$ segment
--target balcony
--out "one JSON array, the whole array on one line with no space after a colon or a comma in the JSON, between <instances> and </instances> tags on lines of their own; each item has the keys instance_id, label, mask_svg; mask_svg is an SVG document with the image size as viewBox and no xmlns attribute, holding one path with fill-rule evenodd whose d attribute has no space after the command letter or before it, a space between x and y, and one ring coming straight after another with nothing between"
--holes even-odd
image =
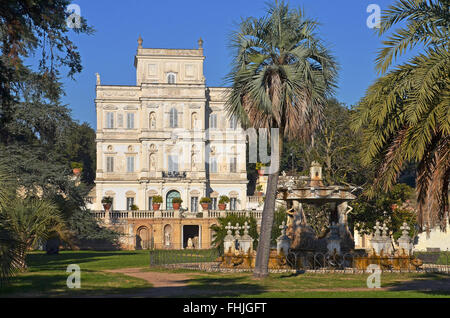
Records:
<instances>
[{"instance_id":1,"label":"balcony","mask_svg":"<svg viewBox=\"0 0 450 318\"><path fill-rule=\"evenodd\" d=\"M262 219L262 211L244 210L209 210L193 213L188 211L166 210L147 210L125 211L113 211L108 213L102 210L97 210L91 212L97 220L102 220L104 221L109 220L113 223L123 220L148 219L153 219L170 218L168 219L188 218L195 214L195 218L210 219L214 219L228 215L246 216L249 217L251 216L258 220Z\"/></svg>"},{"instance_id":2,"label":"balcony","mask_svg":"<svg viewBox=\"0 0 450 318\"><path fill-rule=\"evenodd\" d=\"M187 175L186 171L181 172L175 171L171 171L165 172L167 171L162 171L162 177L165 178L175 178L184 179L188 176Z\"/></svg>"}]
</instances>

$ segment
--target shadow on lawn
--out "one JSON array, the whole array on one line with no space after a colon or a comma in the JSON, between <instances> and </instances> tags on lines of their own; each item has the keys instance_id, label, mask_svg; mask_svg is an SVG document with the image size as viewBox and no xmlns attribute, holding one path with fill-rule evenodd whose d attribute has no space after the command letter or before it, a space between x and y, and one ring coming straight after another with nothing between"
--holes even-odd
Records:
<instances>
[{"instance_id":1,"label":"shadow on lawn","mask_svg":"<svg viewBox=\"0 0 450 318\"><path fill-rule=\"evenodd\" d=\"M177 287L155 287L144 292L133 296L150 297L180 297L184 298L189 297L239 297L247 294L252 295L261 294L267 291L265 288L255 283L244 282L245 278L237 277L209 278L204 277L199 278L193 278L179 281L179 282L188 284L187 286Z\"/></svg>"},{"instance_id":2,"label":"shadow on lawn","mask_svg":"<svg viewBox=\"0 0 450 318\"><path fill-rule=\"evenodd\" d=\"M139 255L143 253L127 252L122 252L118 254L117 252L105 252L83 251L78 251L75 253L71 252L61 253L54 255L48 255L44 253L36 253L28 254L26 259L28 266L31 271L52 270L60 270L61 268L73 263L77 264L84 263L88 263L94 261L99 261L106 257L113 256L115 257L120 256Z\"/></svg>"},{"instance_id":3,"label":"shadow on lawn","mask_svg":"<svg viewBox=\"0 0 450 318\"><path fill-rule=\"evenodd\" d=\"M450 295L450 276L448 275L436 273L428 273L421 278L399 283L395 283L389 286L389 290L394 291L419 291L423 292L427 294L440 295Z\"/></svg>"},{"instance_id":4,"label":"shadow on lawn","mask_svg":"<svg viewBox=\"0 0 450 318\"><path fill-rule=\"evenodd\" d=\"M26 297L85 297L109 294L122 294L137 293L147 290L152 287L129 287L123 286L119 288L107 286L107 282L103 283L103 279L107 280L107 277L100 277L99 281L90 282L87 288L83 283L83 275L80 289L71 289L66 286L66 281L69 274L62 274L51 272L46 274L32 273L13 277L7 285L0 288L0 298L7 297L19 298ZM85 270L84 273L88 273L92 275L101 274L95 271Z\"/></svg>"}]
</instances>

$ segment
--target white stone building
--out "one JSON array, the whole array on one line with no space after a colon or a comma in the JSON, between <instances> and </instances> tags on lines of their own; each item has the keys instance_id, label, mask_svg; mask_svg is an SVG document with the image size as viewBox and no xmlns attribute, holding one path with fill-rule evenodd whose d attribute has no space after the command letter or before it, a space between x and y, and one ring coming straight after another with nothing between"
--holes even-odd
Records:
<instances>
[{"instance_id":1,"label":"white stone building","mask_svg":"<svg viewBox=\"0 0 450 318\"><path fill-rule=\"evenodd\" d=\"M113 197L113 211L130 210L133 203L140 210L152 210L152 198L156 195L161 195L164 199L160 210L172 210L172 198L182 197L182 208L192 212L200 212L200 197L209 197L213 200L211 210L217 209L219 195L227 195L231 200L226 209L233 210L243 210L247 208L246 135L233 118L228 118L224 108L226 88L206 87L203 71L204 57L201 38L198 42L198 49L151 49L142 47L142 39L139 38L137 51L134 61L136 72L136 85L131 86L119 85L101 85L99 76L97 73L96 99L97 125L96 141L97 145L97 162L95 196L90 207L93 210L103 210L101 199L107 196Z\"/></svg>"}]
</instances>

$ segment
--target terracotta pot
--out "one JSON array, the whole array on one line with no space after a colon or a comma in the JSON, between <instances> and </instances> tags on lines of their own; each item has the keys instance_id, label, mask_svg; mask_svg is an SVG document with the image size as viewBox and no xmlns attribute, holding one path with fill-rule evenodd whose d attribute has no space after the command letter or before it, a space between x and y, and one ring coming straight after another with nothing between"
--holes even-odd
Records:
<instances>
[{"instance_id":1,"label":"terracotta pot","mask_svg":"<svg viewBox=\"0 0 450 318\"><path fill-rule=\"evenodd\" d=\"M74 175L80 175L82 170L81 168L76 168L72 169Z\"/></svg>"},{"instance_id":2,"label":"terracotta pot","mask_svg":"<svg viewBox=\"0 0 450 318\"><path fill-rule=\"evenodd\" d=\"M219 210L225 210L226 208L226 204L218 204Z\"/></svg>"},{"instance_id":3,"label":"terracotta pot","mask_svg":"<svg viewBox=\"0 0 450 318\"><path fill-rule=\"evenodd\" d=\"M154 203L152 204L153 210L155 210L156 211L160 209L160 204L158 203Z\"/></svg>"},{"instance_id":4,"label":"terracotta pot","mask_svg":"<svg viewBox=\"0 0 450 318\"><path fill-rule=\"evenodd\" d=\"M263 176L264 175L264 171L265 170L262 169L258 170L258 172L259 176Z\"/></svg>"},{"instance_id":5,"label":"terracotta pot","mask_svg":"<svg viewBox=\"0 0 450 318\"><path fill-rule=\"evenodd\" d=\"M103 206L105 211L109 211L111 207L111 204L110 203L107 203L103 204Z\"/></svg>"},{"instance_id":6,"label":"terracotta pot","mask_svg":"<svg viewBox=\"0 0 450 318\"><path fill-rule=\"evenodd\" d=\"M263 195L263 192L257 192L256 195L259 196L259 197Z\"/></svg>"},{"instance_id":7,"label":"terracotta pot","mask_svg":"<svg viewBox=\"0 0 450 318\"><path fill-rule=\"evenodd\" d=\"M201 203L201 207L202 205L203 210L205 210L205 211L209 209L209 203Z\"/></svg>"},{"instance_id":8,"label":"terracotta pot","mask_svg":"<svg viewBox=\"0 0 450 318\"><path fill-rule=\"evenodd\" d=\"M175 210L179 210L181 205L181 203L172 203L174 211Z\"/></svg>"}]
</instances>

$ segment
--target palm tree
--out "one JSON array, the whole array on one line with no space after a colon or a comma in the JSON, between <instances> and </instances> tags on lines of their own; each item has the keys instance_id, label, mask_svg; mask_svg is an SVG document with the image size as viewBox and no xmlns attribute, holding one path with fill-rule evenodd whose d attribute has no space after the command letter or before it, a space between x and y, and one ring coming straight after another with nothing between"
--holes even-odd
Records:
<instances>
[{"instance_id":1,"label":"palm tree","mask_svg":"<svg viewBox=\"0 0 450 318\"><path fill-rule=\"evenodd\" d=\"M8 223L8 229L13 233L15 238L22 246L18 267L19 265L20 269L26 269L26 255L27 251L36 246L40 240L46 240L56 236L68 241L69 239L69 233L63 220L55 204L49 201L33 198L16 198L10 202L10 206L2 211Z\"/></svg>"},{"instance_id":2,"label":"palm tree","mask_svg":"<svg viewBox=\"0 0 450 318\"><path fill-rule=\"evenodd\" d=\"M418 205L418 223L428 231L438 225L444 231L446 226L445 220L448 216L448 185L450 174L450 106L449 95L450 73L449 32L450 20L448 0L401 0L382 13L379 35L383 35L397 23L404 23L403 27L398 29L383 42L384 46L379 53L376 60L378 71L384 75L371 86L357 108L353 124L353 129L362 129L364 135L362 158L364 164L373 165L377 172L377 177L368 194L374 194L378 189L389 191L396 182L401 170L410 162L417 162L416 190ZM386 73L394 58L419 44L423 46L422 52L405 63L398 66Z\"/></svg>"},{"instance_id":3,"label":"palm tree","mask_svg":"<svg viewBox=\"0 0 450 318\"><path fill-rule=\"evenodd\" d=\"M337 64L314 33L317 26L317 21L306 18L301 10L292 10L283 2L277 2L268 8L268 15L262 18L247 18L240 23L239 28L231 37L231 46L235 53L232 70L227 77L231 87L226 106L227 113L231 117L237 118L243 128L278 128L279 134L278 149L281 157L283 138L309 140L314 131L319 125L326 98L333 88ZM254 276L259 278L267 276L270 247L270 239L273 222L278 178L278 172L269 174Z\"/></svg>"},{"instance_id":4,"label":"palm tree","mask_svg":"<svg viewBox=\"0 0 450 318\"><path fill-rule=\"evenodd\" d=\"M7 171L5 164L1 163L0 166L0 284L5 283L8 278L16 271L18 262L22 251L20 243L15 237L13 231L11 231L3 211L8 205L10 199L15 188L13 185L12 179Z\"/></svg>"}]
</instances>

